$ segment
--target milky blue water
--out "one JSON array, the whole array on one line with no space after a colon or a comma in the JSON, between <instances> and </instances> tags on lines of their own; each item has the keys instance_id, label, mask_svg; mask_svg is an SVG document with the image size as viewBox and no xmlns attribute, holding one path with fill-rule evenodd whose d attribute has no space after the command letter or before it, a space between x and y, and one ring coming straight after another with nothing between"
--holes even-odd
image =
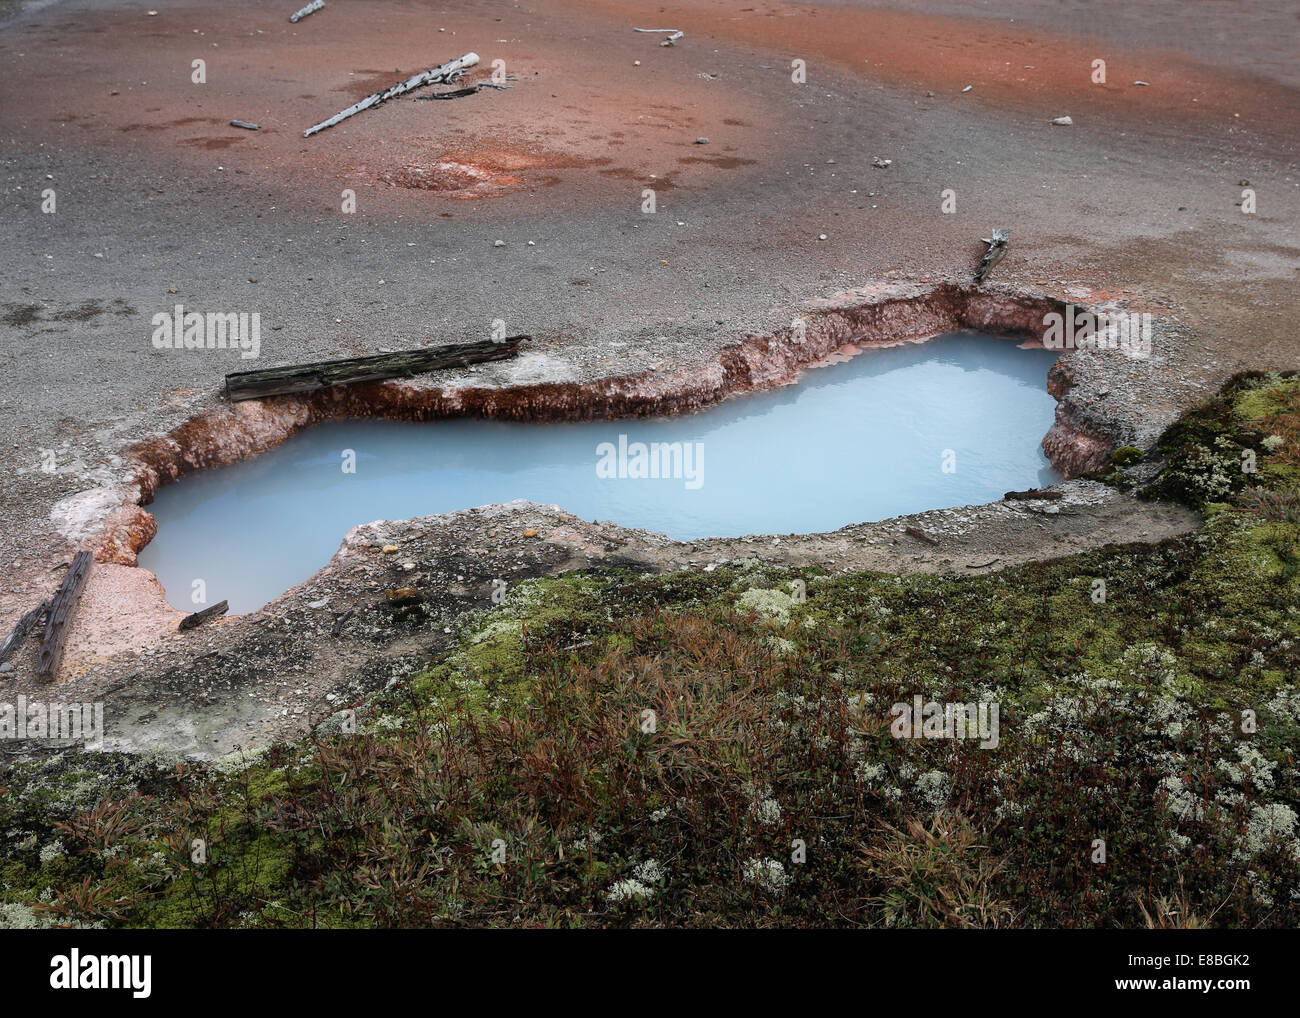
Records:
<instances>
[{"instance_id":1,"label":"milky blue water","mask_svg":"<svg viewBox=\"0 0 1300 1018\"><path fill-rule=\"evenodd\" d=\"M253 611L325 565L350 527L377 519L397 520L522 498L560 506L582 517L664 532L675 538L816 532L923 510L989 502L1010 491L1059 481L1039 443L1053 421L1055 402L1046 390L1046 375L1057 354L967 331L916 344L867 351L844 363L809 371L793 386L735 398L699 413L654 419L558 423L520 423L470 419L415 423L369 420L326 423L305 431L263 455L220 469L197 472L159 490L151 509L159 523L157 537L140 553L140 564L158 575L173 606L192 612L193 582L205 581L207 604L228 598L233 612ZM639 469L636 443L670 445L666 460L658 449L656 478ZM344 472L350 450L356 472Z\"/></svg>"}]
</instances>

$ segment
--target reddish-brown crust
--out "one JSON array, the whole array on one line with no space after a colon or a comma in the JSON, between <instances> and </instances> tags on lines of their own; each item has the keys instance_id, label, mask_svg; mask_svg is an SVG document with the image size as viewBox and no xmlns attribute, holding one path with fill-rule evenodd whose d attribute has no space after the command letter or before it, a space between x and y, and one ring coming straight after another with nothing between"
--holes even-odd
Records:
<instances>
[{"instance_id":1,"label":"reddish-brown crust","mask_svg":"<svg viewBox=\"0 0 1300 1018\"><path fill-rule=\"evenodd\" d=\"M24 102L0 104L0 128L32 138L145 153L205 174L218 172L300 209L337 210L344 187L365 195L364 209L431 217L456 215L454 199L483 201L514 193L567 202L638 202L641 186L704 188L726 183L736 171L768 165L775 150L798 136L799 106L764 98L733 76L711 75L699 58L714 45L759 49L753 64L784 75L791 59L806 60L811 85L827 67L883 83L933 91L937 102L972 103L1008 116L1103 115L1110 126L1249 126L1257 145L1284 139L1300 115L1295 90L1151 49L1131 52L1018 24L867 9L710 0L656 8L655 18L687 30L687 39L670 50L631 30L629 11L619 0L563 0L518 23L500 24L478 8L433 13L423 4L338 4L295 26L276 7L235 0L230 4L164 8L153 18L139 7L85 12L0 37L0 92L22 93ZM394 101L306 140L301 132L375 90L472 49L480 53L484 73L497 57L522 78L512 90L445 102ZM1108 83L1092 83L1091 62L1105 55ZM191 82L191 63L206 60L206 84ZM257 133L228 126L231 118L259 122ZM711 134L709 147L693 144L700 134Z\"/></svg>"}]
</instances>

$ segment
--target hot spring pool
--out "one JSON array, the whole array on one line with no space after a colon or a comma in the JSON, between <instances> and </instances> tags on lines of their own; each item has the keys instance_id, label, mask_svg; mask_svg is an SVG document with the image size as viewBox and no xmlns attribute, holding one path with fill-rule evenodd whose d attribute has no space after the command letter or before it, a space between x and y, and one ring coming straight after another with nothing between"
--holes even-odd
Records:
<instances>
[{"instance_id":1,"label":"hot spring pool","mask_svg":"<svg viewBox=\"0 0 1300 1018\"><path fill-rule=\"evenodd\" d=\"M738 397L698 413L666 418L558 423L524 423L470 419L415 423L375 420L329 422L309 429L264 454L225 468L197 472L159 490L151 509L158 522L158 535L139 555L140 564L158 575L173 606L191 612L194 580L205 583L208 604L227 598L233 612L253 611L324 566L350 527L377 519L402 519L522 498L560 506L582 517L664 532L675 538L818 532L908 513L997 500L1006 490L1054 484L1059 478L1039 448L1057 405L1046 389L1046 374L1058 354L967 331L925 342L867 351L849 361L807 372L796 385Z\"/></svg>"}]
</instances>

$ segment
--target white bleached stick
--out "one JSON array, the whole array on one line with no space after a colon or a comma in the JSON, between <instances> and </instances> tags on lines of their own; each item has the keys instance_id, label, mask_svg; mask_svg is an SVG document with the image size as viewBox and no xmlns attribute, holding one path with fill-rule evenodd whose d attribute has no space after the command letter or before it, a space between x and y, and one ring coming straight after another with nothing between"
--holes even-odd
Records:
<instances>
[{"instance_id":1,"label":"white bleached stick","mask_svg":"<svg viewBox=\"0 0 1300 1018\"><path fill-rule=\"evenodd\" d=\"M635 32L660 34L667 33L669 37L660 45L670 45L678 39L684 36L684 31L673 29L656 29L634 28Z\"/></svg>"},{"instance_id":2,"label":"white bleached stick","mask_svg":"<svg viewBox=\"0 0 1300 1018\"><path fill-rule=\"evenodd\" d=\"M324 0L312 0L312 2L295 12L289 19L291 23L296 23L300 20L319 10L325 6Z\"/></svg>"},{"instance_id":3,"label":"white bleached stick","mask_svg":"<svg viewBox=\"0 0 1300 1018\"><path fill-rule=\"evenodd\" d=\"M353 105L305 131L303 136L308 137L327 128L331 127L356 114L396 96L422 86L447 80L479 62L479 56L472 51L463 56L421 73L370 95Z\"/></svg>"}]
</instances>

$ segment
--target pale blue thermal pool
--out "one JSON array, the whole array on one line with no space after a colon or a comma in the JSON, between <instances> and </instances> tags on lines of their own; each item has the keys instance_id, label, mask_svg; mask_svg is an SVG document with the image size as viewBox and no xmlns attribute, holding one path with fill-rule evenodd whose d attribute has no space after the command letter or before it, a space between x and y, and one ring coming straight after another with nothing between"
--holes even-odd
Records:
<instances>
[{"instance_id":1,"label":"pale blue thermal pool","mask_svg":"<svg viewBox=\"0 0 1300 1018\"><path fill-rule=\"evenodd\" d=\"M1046 375L1058 354L967 331L925 342L867 351L846 362L808 371L795 386L737 397L699 413L663 418L557 423L525 423L470 419L417 423L371 420L329 422L307 430L263 455L224 468L197 472L159 490L150 510L158 519L158 535L140 554L140 564L157 574L173 607L193 611L193 581L203 580L209 604L227 598L233 612L254 611L326 564L350 527L377 519L397 520L523 498L562 507L584 518L661 531L677 539L817 532L924 510L994 501L1006 491L1053 484L1059 479L1039 445L1053 421L1055 401L1046 390Z\"/></svg>"}]
</instances>

